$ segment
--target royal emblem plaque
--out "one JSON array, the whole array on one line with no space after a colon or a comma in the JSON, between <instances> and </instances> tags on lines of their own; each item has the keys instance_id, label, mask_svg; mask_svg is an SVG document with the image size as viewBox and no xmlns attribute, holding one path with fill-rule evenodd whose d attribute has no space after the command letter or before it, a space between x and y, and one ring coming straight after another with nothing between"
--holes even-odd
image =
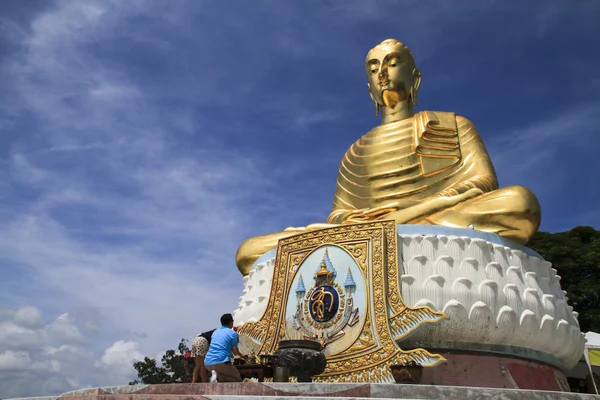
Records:
<instances>
[{"instance_id":1,"label":"royal emblem plaque","mask_svg":"<svg viewBox=\"0 0 600 400\"><path fill-rule=\"evenodd\" d=\"M288 295L285 318L285 337L291 339L306 339L318 341L323 345L326 355L337 353L355 342L361 332L365 319L359 311L366 309L366 299L365 292L361 290L356 291L357 281L360 288L364 287L364 280L359 266L351 255L342 247L334 245L324 245L317 248L308 255L298 267L292 282L292 289ZM335 265L344 267L343 275L337 271Z\"/></svg>"},{"instance_id":2,"label":"royal emblem plaque","mask_svg":"<svg viewBox=\"0 0 600 400\"><path fill-rule=\"evenodd\" d=\"M432 354L425 349L402 350L394 340L408 335L424 323L438 321L445 317L443 313L434 311L427 307L407 308L401 297L398 270L396 225L394 221L379 221L369 223L346 225L303 233L279 241L274 268L270 297L263 317L257 322L244 324L239 331L242 338L251 341L259 354L270 354L277 350L279 341L285 339L309 339L319 341L323 346L327 359L327 367L324 373L316 377L315 381L336 382L394 382L389 365L415 362L424 366L433 366L444 360L440 355Z\"/></svg>"}]
</instances>

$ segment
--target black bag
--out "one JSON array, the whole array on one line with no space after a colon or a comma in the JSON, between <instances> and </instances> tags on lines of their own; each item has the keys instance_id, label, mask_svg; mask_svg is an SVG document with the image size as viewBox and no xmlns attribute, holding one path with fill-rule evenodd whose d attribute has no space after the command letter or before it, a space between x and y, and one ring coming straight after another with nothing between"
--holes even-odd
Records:
<instances>
[{"instance_id":1,"label":"black bag","mask_svg":"<svg viewBox=\"0 0 600 400\"><path fill-rule=\"evenodd\" d=\"M212 335L216 329L213 330L209 331L200 334L199 336L201 336L205 338L208 342L210 346Z\"/></svg>"}]
</instances>

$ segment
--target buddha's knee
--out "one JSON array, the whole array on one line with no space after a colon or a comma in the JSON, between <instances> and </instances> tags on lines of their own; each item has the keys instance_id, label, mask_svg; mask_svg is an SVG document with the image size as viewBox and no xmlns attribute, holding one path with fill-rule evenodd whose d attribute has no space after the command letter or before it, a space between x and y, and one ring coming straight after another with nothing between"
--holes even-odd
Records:
<instances>
[{"instance_id":1,"label":"buddha's knee","mask_svg":"<svg viewBox=\"0 0 600 400\"><path fill-rule=\"evenodd\" d=\"M509 213L511 213L536 217L537 215L537 221L538 225L541 217L541 207L537 198L533 192L525 187L521 186L511 186L500 189L503 193L502 197L506 197L507 204L507 208L510 207Z\"/></svg>"},{"instance_id":2,"label":"buddha's knee","mask_svg":"<svg viewBox=\"0 0 600 400\"><path fill-rule=\"evenodd\" d=\"M500 220L507 230L499 233L500 235L511 239L521 244L526 244L529 240L537 231L540 225L541 219L541 208L538 200L534 194L529 189L519 186L512 186L501 189L503 201L506 202L506 212L505 217Z\"/></svg>"},{"instance_id":3,"label":"buddha's knee","mask_svg":"<svg viewBox=\"0 0 600 400\"><path fill-rule=\"evenodd\" d=\"M244 276L249 274L255 261L266 251L264 247L268 247L269 238L264 236L260 236L249 238L243 241L239 247L236 254L236 264L240 273Z\"/></svg>"},{"instance_id":4,"label":"buddha's knee","mask_svg":"<svg viewBox=\"0 0 600 400\"><path fill-rule=\"evenodd\" d=\"M277 247L279 240L293 235L297 232L293 231L284 231L275 233L252 237L245 240L242 243L239 247L236 254L236 265L244 277L249 274L255 262L266 252Z\"/></svg>"}]
</instances>

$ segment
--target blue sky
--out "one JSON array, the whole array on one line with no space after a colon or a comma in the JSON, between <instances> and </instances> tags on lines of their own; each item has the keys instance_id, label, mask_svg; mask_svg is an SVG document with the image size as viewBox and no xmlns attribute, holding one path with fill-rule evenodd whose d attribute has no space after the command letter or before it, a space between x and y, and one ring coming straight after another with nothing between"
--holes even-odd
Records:
<instances>
[{"instance_id":1,"label":"blue sky","mask_svg":"<svg viewBox=\"0 0 600 400\"><path fill-rule=\"evenodd\" d=\"M494 162L502 186L518 184L532 188L543 206L543 230L558 231L581 225L600 227L600 189L598 147L600 143L600 33L598 1L375 1L135 1L4 1L0 2L0 334L0 397L53 394L83 386L126 383L134 375L130 360L174 347L179 340L215 326L219 315L235 308L242 284L233 260L237 246L246 237L324 220L330 210L338 165L347 147L378 123L366 87L364 59L369 48L390 36L405 42L412 50L423 76L418 109L453 111L470 119L480 131Z\"/></svg>"}]
</instances>

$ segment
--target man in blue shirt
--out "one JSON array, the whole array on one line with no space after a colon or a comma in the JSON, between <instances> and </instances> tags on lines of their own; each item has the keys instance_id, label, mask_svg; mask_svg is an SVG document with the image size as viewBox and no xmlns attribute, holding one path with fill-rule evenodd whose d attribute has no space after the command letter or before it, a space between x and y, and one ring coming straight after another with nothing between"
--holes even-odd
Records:
<instances>
[{"instance_id":1,"label":"man in blue shirt","mask_svg":"<svg viewBox=\"0 0 600 400\"><path fill-rule=\"evenodd\" d=\"M237 346L239 341L238 334L232 329L234 321L231 314L224 314L221 318L221 327L213 332L209 349L205 357L204 363L207 369L212 375L210 379L211 382L241 382L242 378L238 370L232 363L232 353L240 357L243 357Z\"/></svg>"}]
</instances>

